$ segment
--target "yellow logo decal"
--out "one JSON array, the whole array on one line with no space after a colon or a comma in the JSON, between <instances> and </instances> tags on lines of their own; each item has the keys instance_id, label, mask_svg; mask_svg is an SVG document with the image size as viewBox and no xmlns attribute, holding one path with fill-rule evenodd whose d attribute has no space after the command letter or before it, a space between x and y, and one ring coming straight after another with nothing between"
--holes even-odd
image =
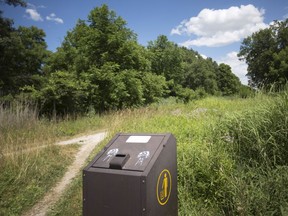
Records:
<instances>
[{"instance_id":1,"label":"yellow logo decal","mask_svg":"<svg viewBox=\"0 0 288 216\"><path fill-rule=\"evenodd\" d=\"M160 174L158 178L157 185L156 189L157 199L160 205L164 205L168 202L170 195L172 186L172 182L171 175L169 171L170 170L164 169Z\"/></svg>"}]
</instances>

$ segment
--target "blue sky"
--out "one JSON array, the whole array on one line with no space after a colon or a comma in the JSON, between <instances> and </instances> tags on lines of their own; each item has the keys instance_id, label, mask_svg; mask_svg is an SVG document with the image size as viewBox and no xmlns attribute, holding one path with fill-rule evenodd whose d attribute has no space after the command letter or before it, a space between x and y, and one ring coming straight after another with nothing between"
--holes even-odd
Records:
<instances>
[{"instance_id":1,"label":"blue sky","mask_svg":"<svg viewBox=\"0 0 288 216\"><path fill-rule=\"evenodd\" d=\"M55 51L58 46L60 46L67 32L73 29L78 19L86 19L90 11L95 7L106 4L127 22L127 27L134 31L138 36L138 42L143 45L147 45L148 41L154 40L161 34L167 35L169 40L197 51L204 56L212 58L219 63L223 62L230 65L233 71L245 85L248 79L245 76L247 68L246 63L238 61L237 54L242 40L253 32L266 27L274 20L282 20L288 17L288 2L281 0L253 0L255 1L241 0L236 1L228 0L179 0L175 1L169 0L147 0L143 1L127 0L71 0L67 1L61 0L27 0L28 5L26 8L6 6L1 2L1 8L4 12L3 16L14 19L15 26L36 26L42 29L46 32L46 40L49 50Z\"/></svg>"}]
</instances>

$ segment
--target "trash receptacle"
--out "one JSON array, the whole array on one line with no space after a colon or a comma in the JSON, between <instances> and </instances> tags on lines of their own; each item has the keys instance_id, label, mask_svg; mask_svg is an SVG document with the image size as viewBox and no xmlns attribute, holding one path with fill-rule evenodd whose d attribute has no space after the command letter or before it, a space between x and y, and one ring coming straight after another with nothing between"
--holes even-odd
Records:
<instances>
[{"instance_id":1,"label":"trash receptacle","mask_svg":"<svg viewBox=\"0 0 288 216\"><path fill-rule=\"evenodd\" d=\"M177 195L177 168L176 145L176 140L173 135L169 134L118 134L99 152L88 166L83 171L83 215L86 216L178 216Z\"/></svg>"}]
</instances>

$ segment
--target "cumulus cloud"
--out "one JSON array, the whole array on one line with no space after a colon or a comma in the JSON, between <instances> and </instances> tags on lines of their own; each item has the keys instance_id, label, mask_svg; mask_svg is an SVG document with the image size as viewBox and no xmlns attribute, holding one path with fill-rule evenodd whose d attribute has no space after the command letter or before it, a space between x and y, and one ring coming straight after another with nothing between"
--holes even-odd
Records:
<instances>
[{"instance_id":1,"label":"cumulus cloud","mask_svg":"<svg viewBox=\"0 0 288 216\"><path fill-rule=\"evenodd\" d=\"M227 9L221 9L217 10L211 9L203 9L196 17L192 17L188 20L184 20L175 28L171 29L171 34L181 35L196 36L196 39L191 39L180 44L187 47L196 46L202 46L215 47L224 46L232 43L241 41L241 40L254 32L269 26L264 23L264 18L265 10L256 8L256 7L250 4L248 5L242 5L239 7L231 7Z\"/></svg>"},{"instance_id":2,"label":"cumulus cloud","mask_svg":"<svg viewBox=\"0 0 288 216\"><path fill-rule=\"evenodd\" d=\"M246 77L247 71L247 65L244 61L240 61L237 56L237 52L234 51L227 54L223 57L218 60L217 62L220 64L220 63L224 63L230 66L232 70L233 73L237 76L238 76L242 84L248 85L248 78Z\"/></svg>"},{"instance_id":3,"label":"cumulus cloud","mask_svg":"<svg viewBox=\"0 0 288 216\"><path fill-rule=\"evenodd\" d=\"M52 13L48 16L46 16L46 20L51 21L53 21L57 23L63 24L64 23L63 19L62 19L58 17L57 18L55 13Z\"/></svg>"},{"instance_id":4,"label":"cumulus cloud","mask_svg":"<svg viewBox=\"0 0 288 216\"><path fill-rule=\"evenodd\" d=\"M206 55L202 54L199 54L203 57L201 58L207 59L208 57Z\"/></svg>"},{"instance_id":5,"label":"cumulus cloud","mask_svg":"<svg viewBox=\"0 0 288 216\"><path fill-rule=\"evenodd\" d=\"M28 18L33 20L36 21L43 21L43 19L39 13L38 13L36 9L30 8L28 9L26 9L26 13L29 15Z\"/></svg>"}]
</instances>

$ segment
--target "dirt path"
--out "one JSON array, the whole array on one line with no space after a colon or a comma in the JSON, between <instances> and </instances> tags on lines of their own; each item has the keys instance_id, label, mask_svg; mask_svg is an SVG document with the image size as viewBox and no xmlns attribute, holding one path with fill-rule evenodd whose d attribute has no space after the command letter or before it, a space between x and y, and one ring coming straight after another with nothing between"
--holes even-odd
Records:
<instances>
[{"instance_id":1,"label":"dirt path","mask_svg":"<svg viewBox=\"0 0 288 216\"><path fill-rule=\"evenodd\" d=\"M96 145L100 143L106 136L108 132L102 132L96 134L85 136L57 143L57 145L66 145L73 144L77 143L82 145L79 150L75 157L74 161L68 168L68 170L60 181L60 182L45 195L43 199L38 202L32 209L24 214L24 216L45 216L50 207L57 202L60 197L68 185L77 174L84 165L87 158Z\"/></svg>"}]
</instances>

